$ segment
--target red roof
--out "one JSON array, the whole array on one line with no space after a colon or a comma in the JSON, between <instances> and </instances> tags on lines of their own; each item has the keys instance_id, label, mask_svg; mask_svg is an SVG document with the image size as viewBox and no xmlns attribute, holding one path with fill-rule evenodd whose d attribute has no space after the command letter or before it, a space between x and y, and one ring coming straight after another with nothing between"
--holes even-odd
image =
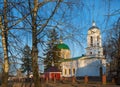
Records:
<instances>
[{"instance_id":1,"label":"red roof","mask_svg":"<svg viewBox=\"0 0 120 87\"><path fill-rule=\"evenodd\" d=\"M60 72L60 71L57 67L53 66L52 66L45 71L46 72Z\"/></svg>"}]
</instances>

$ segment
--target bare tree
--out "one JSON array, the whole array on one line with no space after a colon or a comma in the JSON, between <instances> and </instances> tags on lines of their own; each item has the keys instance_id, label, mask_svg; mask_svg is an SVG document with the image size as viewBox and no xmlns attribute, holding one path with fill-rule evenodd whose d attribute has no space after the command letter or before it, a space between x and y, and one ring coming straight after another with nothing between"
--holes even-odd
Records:
<instances>
[{"instance_id":1,"label":"bare tree","mask_svg":"<svg viewBox=\"0 0 120 87\"><path fill-rule=\"evenodd\" d=\"M13 2L9 3L11 2L8 3L8 0L4 0L3 2L0 2L1 7L3 6L2 10L0 7L1 14L0 12L0 30L1 28L0 32L1 30L2 45L4 57L3 56L2 71L3 69L2 74L2 87L8 87L8 79L10 67L10 55L12 52L11 50L11 53L9 49L10 43L8 43L10 34L15 40L18 40L14 38L18 38L12 34L13 33L9 31L12 29L15 29L15 26L20 23L20 21L23 19L14 17L14 15L12 13L13 6L9 5ZM14 41L14 43L12 45L16 43Z\"/></svg>"},{"instance_id":2,"label":"bare tree","mask_svg":"<svg viewBox=\"0 0 120 87\"><path fill-rule=\"evenodd\" d=\"M107 59L108 61L109 59L108 63L109 62L109 60L112 65L109 66L111 67L112 66L115 68L112 68L112 71L110 67L110 73L109 71L111 77L116 78L117 78L117 83L119 83L120 84L119 80L118 80L120 77L120 18L118 18L117 22L114 23L111 29L107 32L106 37L106 42L104 44L104 48L105 52L104 52ZM116 75L112 75L114 74L111 72L116 72Z\"/></svg>"},{"instance_id":3,"label":"bare tree","mask_svg":"<svg viewBox=\"0 0 120 87\"><path fill-rule=\"evenodd\" d=\"M60 18L59 17L57 14L60 14L57 12L59 8L59 11L63 9L60 9L60 5L62 8L64 6L61 6L61 4L67 4L65 5L69 4L68 6L72 5L74 3L67 1L57 0L53 1L49 0L39 2L38 0L34 0L34 2L30 0L28 0L27 3L23 4L26 6L21 7L25 9L25 11L20 10L23 17L27 14L29 14L29 16L24 19L24 24L26 21L27 28L28 26L30 30L31 28L32 36L32 67L33 75L34 83L35 87L40 87L39 73L38 58L38 43L40 43L40 45L43 41L44 43L44 38L46 35L46 31L50 29L52 26L52 28L55 27L59 29L58 27L60 24L60 20L56 20L54 17ZM54 6L51 6L47 9L53 9L50 11L49 12L46 8L48 3L50 5L54 4L52 5ZM63 16L61 16L60 15L61 21L64 16L66 14L62 13ZM57 25L52 25L51 22L53 22ZM28 6L25 5L27 4ZM41 12L42 10L42 14ZM64 11L65 13L65 10Z\"/></svg>"},{"instance_id":4,"label":"bare tree","mask_svg":"<svg viewBox=\"0 0 120 87\"><path fill-rule=\"evenodd\" d=\"M3 68L2 81L2 87L7 87L8 85L8 81L7 83L8 79L9 65L8 53L8 49L7 45L8 47L7 41L8 37L6 36L8 36L8 32L5 31L9 28L8 27L7 21L8 23L7 16L6 12L7 14L7 8L6 10L7 6L7 2L8 1L4 0L4 11L3 9L4 17L3 15L4 23L4 27L2 24L2 18L0 18L0 27L2 34L2 43L4 54L4 59Z\"/></svg>"}]
</instances>

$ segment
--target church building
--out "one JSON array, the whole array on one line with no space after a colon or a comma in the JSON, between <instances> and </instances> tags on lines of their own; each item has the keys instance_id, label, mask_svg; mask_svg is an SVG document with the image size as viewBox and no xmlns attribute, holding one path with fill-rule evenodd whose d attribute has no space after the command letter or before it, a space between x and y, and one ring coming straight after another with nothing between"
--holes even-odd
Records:
<instances>
[{"instance_id":1,"label":"church building","mask_svg":"<svg viewBox=\"0 0 120 87\"><path fill-rule=\"evenodd\" d=\"M61 57L64 58L62 61L61 65L60 65L62 72L61 71L61 76L68 77L76 76L77 77L84 76L88 75L86 76L100 76L106 73L106 60L103 54L102 40L101 37L100 29L96 26L95 22L93 22L91 27L89 28L87 36L87 43L86 54L83 56L72 58L71 57L70 50L68 46L62 42L58 45L58 48L62 49L61 50Z\"/></svg>"}]
</instances>

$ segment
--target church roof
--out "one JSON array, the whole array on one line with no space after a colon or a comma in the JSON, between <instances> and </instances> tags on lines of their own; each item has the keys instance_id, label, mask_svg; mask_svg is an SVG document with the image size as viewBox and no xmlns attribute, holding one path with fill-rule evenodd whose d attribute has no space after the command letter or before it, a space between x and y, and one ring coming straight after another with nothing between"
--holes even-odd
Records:
<instances>
[{"instance_id":1,"label":"church roof","mask_svg":"<svg viewBox=\"0 0 120 87\"><path fill-rule=\"evenodd\" d=\"M94 29L94 28L99 29L97 26L93 26L89 28L89 30Z\"/></svg>"},{"instance_id":2,"label":"church roof","mask_svg":"<svg viewBox=\"0 0 120 87\"><path fill-rule=\"evenodd\" d=\"M88 59L97 58L98 59L102 57L89 57L85 55L80 56L71 58L63 59L65 58L61 59L61 62L65 62L74 61L80 59Z\"/></svg>"},{"instance_id":3,"label":"church roof","mask_svg":"<svg viewBox=\"0 0 120 87\"><path fill-rule=\"evenodd\" d=\"M94 28L99 29L96 25L95 21L93 19L92 25L93 26L89 28L89 30L94 29Z\"/></svg>"},{"instance_id":4,"label":"church roof","mask_svg":"<svg viewBox=\"0 0 120 87\"><path fill-rule=\"evenodd\" d=\"M57 67L53 66L49 67L45 72L60 72L60 71Z\"/></svg>"},{"instance_id":5,"label":"church roof","mask_svg":"<svg viewBox=\"0 0 120 87\"><path fill-rule=\"evenodd\" d=\"M69 48L66 44L62 43L61 43L57 45L57 48L60 49L68 49L69 51Z\"/></svg>"},{"instance_id":6,"label":"church roof","mask_svg":"<svg viewBox=\"0 0 120 87\"><path fill-rule=\"evenodd\" d=\"M70 58L60 60L63 62L72 61L77 60L86 56L83 55L82 56Z\"/></svg>"}]
</instances>

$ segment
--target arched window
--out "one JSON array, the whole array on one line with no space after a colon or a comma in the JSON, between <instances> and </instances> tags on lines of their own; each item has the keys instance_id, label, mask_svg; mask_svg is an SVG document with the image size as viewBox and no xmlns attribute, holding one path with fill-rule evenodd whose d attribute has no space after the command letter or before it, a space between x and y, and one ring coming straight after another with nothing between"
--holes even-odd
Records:
<instances>
[{"instance_id":1,"label":"arched window","mask_svg":"<svg viewBox=\"0 0 120 87\"><path fill-rule=\"evenodd\" d=\"M100 51L98 51L98 55L100 55Z\"/></svg>"},{"instance_id":2,"label":"arched window","mask_svg":"<svg viewBox=\"0 0 120 87\"><path fill-rule=\"evenodd\" d=\"M75 74L75 67L73 70L73 74Z\"/></svg>"},{"instance_id":3,"label":"arched window","mask_svg":"<svg viewBox=\"0 0 120 87\"><path fill-rule=\"evenodd\" d=\"M97 46L99 46L99 43L97 43Z\"/></svg>"},{"instance_id":4,"label":"arched window","mask_svg":"<svg viewBox=\"0 0 120 87\"><path fill-rule=\"evenodd\" d=\"M89 53L92 54L92 52Z\"/></svg>"},{"instance_id":5,"label":"arched window","mask_svg":"<svg viewBox=\"0 0 120 87\"><path fill-rule=\"evenodd\" d=\"M67 70L65 68L65 76L67 74Z\"/></svg>"},{"instance_id":6,"label":"arched window","mask_svg":"<svg viewBox=\"0 0 120 87\"><path fill-rule=\"evenodd\" d=\"M99 36L97 36L97 41L99 41Z\"/></svg>"},{"instance_id":7,"label":"arched window","mask_svg":"<svg viewBox=\"0 0 120 87\"><path fill-rule=\"evenodd\" d=\"M99 39L100 39L98 35L97 37L97 46L99 46Z\"/></svg>"},{"instance_id":8,"label":"arched window","mask_svg":"<svg viewBox=\"0 0 120 87\"><path fill-rule=\"evenodd\" d=\"M69 69L69 76L71 73L71 69Z\"/></svg>"},{"instance_id":9,"label":"arched window","mask_svg":"<svg viewBox=\"0 0 120 87\"><path fill-rule=\"evenodd\" d=\"M90 43L92 47L93 45L93 37L91 36L90 39Z\"/></svg>"}]
</instances>

